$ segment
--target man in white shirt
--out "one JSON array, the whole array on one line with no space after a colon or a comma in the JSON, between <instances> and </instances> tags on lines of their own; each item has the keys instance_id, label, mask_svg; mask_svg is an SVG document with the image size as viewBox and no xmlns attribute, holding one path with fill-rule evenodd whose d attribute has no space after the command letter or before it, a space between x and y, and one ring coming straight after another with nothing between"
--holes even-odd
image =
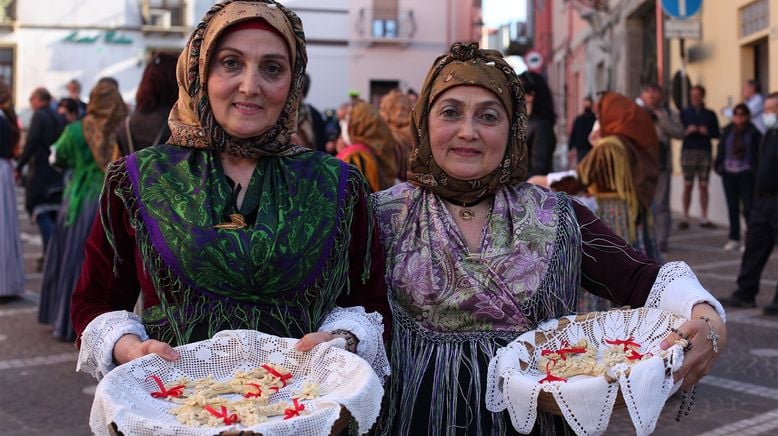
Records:
<instances>
[{"instance_id":1,"label":"man in white shirt","mask_svg":"<svg viewBox=\"0 0 778 436\"><path fill-rule=\"evenodd\" d=\"M761 92L761 85L755 80L751 79L744 82L742 89L743 102L748 106L751 113L751 123L764 135L766 128L762 120L762 116L764 104L764 98ZM733 115L733 109L731 105L723 109L722 113L727 119L732 119Z\"/></svg>"}]
</instances>

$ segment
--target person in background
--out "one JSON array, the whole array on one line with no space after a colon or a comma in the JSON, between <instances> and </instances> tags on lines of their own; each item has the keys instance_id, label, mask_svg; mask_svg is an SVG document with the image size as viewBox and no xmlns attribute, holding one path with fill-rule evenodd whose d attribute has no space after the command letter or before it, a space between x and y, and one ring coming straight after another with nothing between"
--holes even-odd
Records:
<instances>
[{"instance_id":1,"label":"person in background","mask_svg":"<svg viewBox=\"0 0 778 436\"><path fill-rule=\"evenodd\" d=\"M701 214L700 226L704 228L715 228L714 224L708 220L708 212L709 200L708 181L711 167L712 153L712 144L711 139L719 137L719 127L716 114L705 107L705 88L700 85L696 85L691 88L691 105L681 112L681 120L684 127L684 135L681 154L681 162L684 178L684 184L682 197L683 217L678 227L680 230L688 229L690 220L689 213L691 203L694 180L697 179L699 186L699 198Z\"/></svg>"},{"instance_id":2,"label":"person in background","mask_svg":"<svg viewBox=\"0 0 778 436\"><path fill-rule=\"evenodd\" d=\"M597 216L617 235L629 243L631 247L658 263L663 263L661 255L656 249L651 206L657 181L657 157L659 145L652 121L648 114L634 102L625 96L612 92L603 93L596 105L599 129L593 133L592 149L577 167L578 175L582 183L588 187L588 193L597 200ZM582 293L578 303L580 312L606 310L610 308L610 302L591 293Z\"/></svg>"},{"instance_id":3,"label":"person in background","mask_svg":"<svg viewBox=\"0 0 778 436\"><path fill-rule=\"evenodd\" d=\"M175 66L177 57L167 53L157 53L151 60L145 68L135 96L136 106L132 114L116 126L115 134L119 145L121 155L125 156L139 150L155 145L166 142L170 135L170 130L168 126L168 116L178 97Z\"/></svg>"},{"instance_id":4,"label":"person in background","mask_svg":"<svg viewBox=\"0 0 778 436\"><path fill-rule=\"evenodd\" d=\"M63 176L49 164L50 147L58 139L62 132L65 124L64 119L51 106L52 96L45 88L36 88L30 95L29 103L34 112L29 126L24 149L17 163L16 170L17 177L20 178L24 168L28 166L28 174L24 177L25 197L25 206L27 211L39 227L43 244L43 253L45 253L51 236L53 232L61 200L63 185ZM39 258L36 266L39 271L43 268L43 258Z\"/></svg>"},{"instance_id":5,"label":"person in background","mask_svg":"<svg viewBox=\"0 0 778 436\"><path fill-rule=\"evenodd\" d=\"M81 84L77 79L72 79L67 83L66 88L68 94L68 98L73 99L77 104L77 117L81 118L86 115L87 104L80 99L80 95L82 88Z\"/></svg>"},{"instance_id":6,"label":"person in background","mask_svg":"<svg viewBox=\"0 0 778 436\"><path fill-rule=\"evenodd\" d=\"M759 145L763 136L750 120L750 109L745 103L739 103L733 110L732 122L724 128L717 149L714 171L721 176L727 203L729 223L729 239L724 246L724 250L731 251L739 248L741 235L740 228L740 220L741 202L743 215L747 223L751 211L755 186L755 171L757 167L757 161Z\"/></svg>"},{"instance_id":7,"label":"person in background","mask_svg":"<svg viewBox=\"0 0 778 436\"><path fill-rule=\"evenodd\" d=\"M297 130L295 134L299 144L310 149L325 152L327 142L326 129L326 125L324 119L319 111L311 104L306 101L311 82L310 77L306 72L304 77L303 86L303 99L301 99L300 106L298 110L298 117Z\"/></svg>"},{"instance_id":8,"label":"person in background","mask_svg":"<svg viewBox=\"0 0 778 436\"><path fill-rule=\"evenodd\" d=\"M416 103L418 99L418 93L412 88L408 88L407 93L406 93L409 99L409 103L411 104L411 108L415 107Z\"/></svg>"},{"instance_id":9,"label":"person in background","mask_svg":"<svg viewBox=\"0 0 778 436\"><path fill-rule=\"evenodd\" d=\"M765 101L761 91L761 85L756 80L750 79L743 84L742 93L745 104L748 106L752 123L762 135L764 134L767 128L762 119L762 115L764 108Z\"/></svg>"},{"instance_id":10,"label":"person in background","mask_svg":"<svg viewBox=\"0 0 778 436\"><path fill-rule=\"evenodd\" d=\"M728 297L721 300L723 304L733 307L751 308L756 306L755 298L759 291L761 275L766 264L778 243L778 176L778 115L778 91L768 95L765 101L762 119L767 129L759 148L759 155L756 161L756 184L753 203L746 232L746 243L737 280L737 289ZM763 308L763 314L771 316L778 316L778 286L771 303Z\"/></svg>"},{"instance_id":11,"label":"person in background","mask_svg":"<svg viewBox=\"0 0 778 436\"><path fill-rule=\"evenodd\" d=\"M170 361L180 357L173 347L207 339L224 329L253 329L275 336L300 338L295 347L302 352L335 338L345 338L348 349L371 363L381 377L389 373L383 342L383 315L389 316L384 285L384 262L364 179L358 170L324 153L314 152L291 142L307 61L304 33L299 16L273 0L225 1L213 5L193 31L177 63L179 98L168 119L172 134L167 144L154 145L120 159L108 167L97 216L86 244L84 266L72 300L71 313L80 350L77 369L99 378L119 365L152 353ZM140 298L142 317L132 313Z\"/></svg>"},{"instance_id":12,"label":"person in background","mask_svg":"<svg viewBox=\"0 0 778 436\"><path fill-rule=\"evenodd\" d=\"M407 94L398 89L394 89L381 98L379 108L381 117L385 120L388 125L395 140L396 150L396 159L398 168L396 176L398 180L403 181L407 180L407 165L409 156L413 146L410 130L410 122L411 104Z\"/></svg>"},{"instance_id":13,"label":"person in background","mask_svg":"<svg viewBox=\"0 0 778 436\"><path fill-rule=\"evenodd\" d=\"M659 142L658 167L658 174L656 188L652 206L652 210L655 226L656 244L659 251L663 252L668 249L668 241L672 226L672 215L670 207L670 200L672 172L671 139L682 139L684 132L678 113L671 110L664 102L663 89L656 83L651 83L643 86L637 103L647 110L654 124Z\"/></svg>"},{"instance_id":14,"label":"person in background","mask_svg":"<svg viewBox=\"0 0 778 436\"><path fill-rule=\"evenodd\" d=\"M701 317L709 318L716 332L725 338L724 311L714 297L703 288L688 265L680 261L661 266L630 247L582 205L564 195L525 182L527 169L527 118L522 90L517 76L499 51L479 49L477 43L454 43L449 52L436 59L427 76L412 119L414 144L408 181L373 195L387 262L387 288L393 315L391 350L392 375L386 392L387 402L376 433L387 435L514 435L508 412L493 413L487 409L494 385L487 377L488 364L497 350L544 321L575 313L577 298L583 288L620 305L658 307L689 319L678 330L692 338L693 347L686 353L678 377L684 377L683 388L688 389L712 368L725 339L719 340L717 349L706 337L712 330ZM558 418L540 412L535 427L537 434L567 434L573 431ZM626 98L647 121L647 134L656 135L646 113ZM661 347L681 338L672 332Z\"/></svg>"},{"instance_id":15,"label":"person in background","mask_svg":"<svg viewBox=\"0 0 778 436\"><path fill-rule=\"evenodd\" d=\"M575 118L570 134L569 145L569 150L575 153L575 162L580 162L591 149L592 145L589 141L589 136L596 120L596 117L592 109L593 105L592 97L588 96L583 99L583 112Z\"/></svg>"},{"instance_id":16,"label":"person in background","mask_svg":"<svg viewBox=\"0 0 778 436\"><path fill-rule=\"evenodd\" d=\"M66 184L56 228L46 255L39 305L39 323L52 324L54 337L69 342L76 339L70 316L71 298L82 269L85 243L95 217L106 168L112 158L118 155L116 142L112 133L127 115L126 107L116 87L107 81L97 83L91 92L86 116L67 125L63 133L52 147L50 161L57 168L71 173Z\"/></svg>"},{"instance_id":17,"label":"person in background","mask_svg":"<svg viewBox=\"0 0 778 436\"><path fill-rule=\"evenodd\" d=\"M342 133L343 143L336 156L338 159L356 166L366 178L372 192L376 192L390 187L395 184L398 166L395 141L387 123L382 119L377 108L371 104L363 101L359 101L350 105L350 109L345 119L346 123L345 134Z\"/></svg>"},{"instance_id":18,"label":"person in background","mask_svg":"<svg viewBox=\"0 0 778 436\"><path fill-rule=\"evenodd\" d=\"M20 133L10 88L4 81L0 80L0 305L17 299L24 293L25 289L24 259L21 242L21 233L17 210L13 164L14 152L20 140Z\"/></svg>"},{"instance_id":19,"label":"person in background","mask_svg":"<svg viewBox=\"0 0 778 436\"><path fill-rule=\"evenodd\" d=\"M766 128L762 120L762 116L764 105L764 98L761 92L761 85L755 80L751 79L744 82L742 88L742 93L743 103L747 105L751 114L751 122L761 134L765 134ZM722 115L728 119L733 120L734 114L734 110L731 103L722 110Z\"/></svg>"},{"instance_id":20,"label":"person in background","mask_svg":"<svg viewBox=\"0 0 778 436\"><path fill-rule=\"evenodd\" d=\"M348 92L349 99L349 103L353 105L354 104L360 101L364 101L362 99L359 91L355 89L350 89Z\"/></svg>"},{"instance_id":21,"label":"person in background","mask_svg":"<svg viewBox=\"0 0 778 436\"><path fill-rule=\"evenodd\" d=\"M539 74L528 71L519 76L524 88L529 119L527 143L529 159L528 177L549 174L553 169L553 157L556 146L556 136L554 130L556 118L551 92L545 79Z\"/></svg>"},{"instance_id":22,"label":"person in background","mask_svg":"<svg viewBox=\"0 0 778 436\"><path fill-rule=\"evenodd\" d=\"M67 97L62 99L58 102L57 113L61 115L64 119L67 125L68 124L72 123L79 119L79 115L78 102L70 97Z\"/></svg>"}]
</instances>

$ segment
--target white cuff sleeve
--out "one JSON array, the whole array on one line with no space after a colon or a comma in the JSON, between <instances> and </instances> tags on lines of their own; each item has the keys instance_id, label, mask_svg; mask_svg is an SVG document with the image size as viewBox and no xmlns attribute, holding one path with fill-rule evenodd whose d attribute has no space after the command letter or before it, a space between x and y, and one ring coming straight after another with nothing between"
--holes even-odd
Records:
<instances>
[{"instance_id":1,"label":"white cuff sleeve","mask_svg":"<svg viewBox=\"0 0 778 436\"><path fill-rule=\"evenodd\" d=\"M689 266L684 262L669 262L661 267L645 305L647 307L653 307L665 310L690 319L692 315L692 308L699 303L707 303L714 307L724 322L726 322L726 315L723 307L701 284Z\"/></svg>"},{"instance_id":2,"label":"white cuff sleeve","mask_svg":"<svg viewBox=\"0 0 778 436\"><path fill-rule=\"evenodd\" d=\"M577 174L575 170L567 170L565 171L553 172L546 174L548 187L553 183L559 182L561 180L566 177L577 177Z\"/></svg>"},{"instance_id":3,"label":"white cuff sleeve","mask_svg":"<svg viewBox=\"0 0 778 436\"><path fill-rule=\"evenodd\" d=\"M76 370L90 374L99 380L116 366L113 359L113 350L117 341L125 334L135 334L143 341L149 339L140 318L133 313L125 311L114 311L100 314L88 324L81 336L81 343Z\"/></svg>"},{"instance_id":4,"label":"white cuff sleeve","mask_svg":"<svg viewBox=\"0 0 778 436\"><path fill-rule=\"evenodd\" d=\"M378 375L382 379L390 374L390 367L383 341L383 334L384 328L381 315L376 312L366 313L362 306L344 308L336 307L327 315L318 330L330 332L339 329L347 330L354 334L359 341L356 354L368 362Z\"/></svg>"}]
</instances>

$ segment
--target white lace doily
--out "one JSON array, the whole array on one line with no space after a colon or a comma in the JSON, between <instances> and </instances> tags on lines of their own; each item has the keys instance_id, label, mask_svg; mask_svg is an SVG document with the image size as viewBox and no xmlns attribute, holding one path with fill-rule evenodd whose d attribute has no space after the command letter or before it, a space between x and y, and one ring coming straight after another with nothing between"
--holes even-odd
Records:
<instances>
[{"instance_id":1,"label":"white lace doily","mask_svg":"<svg viewBox=\"0 0 778 436\"><path fill-rule=\"evenodd\" d=\"M217 333L212 339L177 347L181 358L170 363L153 354L121 365L106 375L98 384L90 416L90 427L96 435L109 435L108 426L113 422L124 435L212 435L227 430L251 430L266 435L329 435L333 425L340 415L341 406L345 407L355 419L360 433L366 433L377 419L380 409L383 390L380 380L368 363L356 355L334 345L345 342L341 339L319 345L308 352L300 352L293 349L298 339L276 337L251 330L228 330ZM237 425L218 427L192 427L181 424L168 411L177 405L166 400L152 398L150 393L158 390L158 386L149 376L154 374L167 384L183 378L198 379L211 375L217 380L228 380L238 371L246 371L265 363L273 363L287 368L294 376L291 383L271 396L271 401L290 401L294 392L300 391L304 381L319 384L319 397L304 402L306 411L303 415L286 420L279 416L252 427Z\"/></svg>"},{"instance_id":2,"label":"white lace doily","mask_svg":"<svg viewBox=\"0 0 778 436\"><path fill-rule=\"evenodd\" d=\"M662 352L660 342L669 335L671 328L679 326L686 320L669 312L652 308L628 309L569 316L543 323L538 329L524 333L507 346L499 350L489 364L487 383L487 408L494 413L508 408L513 425L519 432L530 433L537 417L537 401L541 390L551 393L568 424L578 435L595 435L604 433L609 422L615 400L620 389L638 435L648 434L653 431L660 413L668 397L680 387L680 383L673 384L673 373L681 367L683 360L683 345L677 344ZM639 353L651 353L651 357L633 365L619 364L612 367L608 374L617 382L609 383L605 377L576 376L563 383L559 381L539 383L547 375L538 369L537 364L543 349L556 350L568 344L576 344L582 337L599 348L599 357L610 345L606 341L632 339L641 345Z\"/></svg>"}]
</instances>

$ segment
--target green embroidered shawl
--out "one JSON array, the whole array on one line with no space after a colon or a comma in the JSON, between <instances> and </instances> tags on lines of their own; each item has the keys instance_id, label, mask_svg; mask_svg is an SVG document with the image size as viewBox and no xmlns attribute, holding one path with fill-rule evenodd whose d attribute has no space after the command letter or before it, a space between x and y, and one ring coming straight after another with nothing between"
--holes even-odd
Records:
<instances>
[{"instance_id":1,"label":"green embroidered shawl","mask_svg":"<svg viewBox=\"0 0 778 436\"><path fill-rule=\"evenodd\" d=\"M311 152L290 156L267 156L259 160L244 202L258 203L257 222L244 229L215 229L214 225L224 222L229 214L235 213L230 187L214 151L162 145L143 150L120 161L109 173L108 177L127 177L126 190L117 193L130 213L130 224L134 228L145 268L155 285L162 304L144 311L144 322L150 335L162 340L180 344L207 337L224 328L249 328L285 336L300 336L316 329L341 292L348 289L348 254L351 221L359 193L366 192L363 178L353 168L321 153ZM110 240L113 232L106 228ZM370 270L367 258L365 271ZM260 194L250 198L252 192Z\"/></svg>"},{"instance_id":2,"label":"green embroidered shawl","mask_svg":"<svg viewBox=\"0 0 778 436\"><path fill-rule=\"evenodd\" d=\"M99 197L100 192L104 177L104 173L95 162L92 154L83 134L82 121L76 121L66 126L62 134L53 146L56 159L56 166L66 169L72 169L72 174L64 190L63 195L68 206L65 225L69 226L76 222L85 201L96 201Z\"/></svg>"}]
</instances>

